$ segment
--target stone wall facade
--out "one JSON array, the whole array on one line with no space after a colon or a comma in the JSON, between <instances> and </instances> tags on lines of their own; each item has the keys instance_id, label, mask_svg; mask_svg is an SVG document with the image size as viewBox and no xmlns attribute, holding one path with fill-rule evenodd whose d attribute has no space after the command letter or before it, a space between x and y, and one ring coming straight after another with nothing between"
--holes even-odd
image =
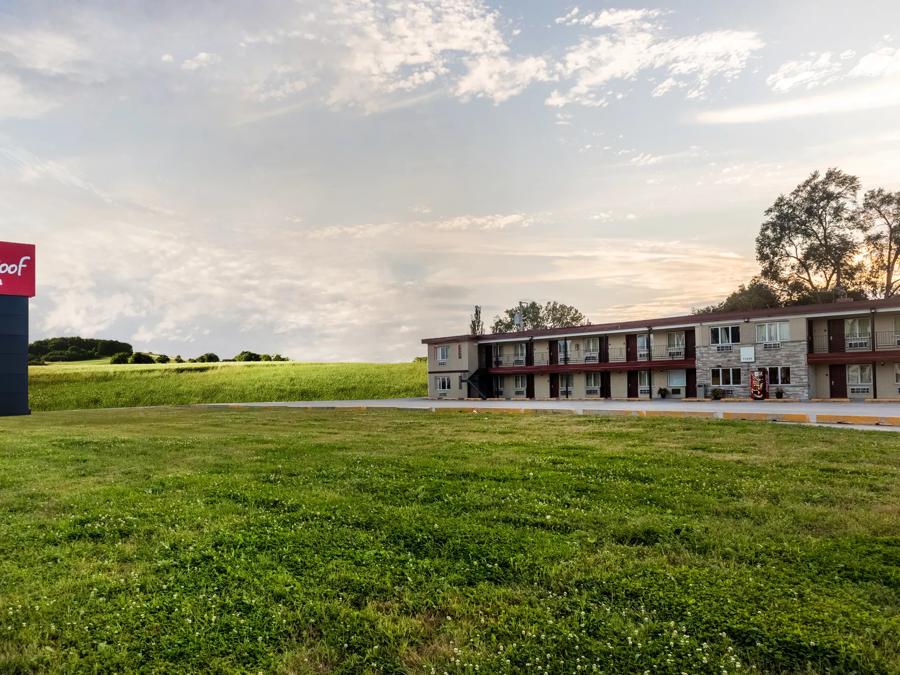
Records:
<instances>
[{"instance_id":1,"label":"stone wall facade","mask_svg":"<svg viewBox=\"0 0 900 675\"><path fill-rule=\"evenodd\" d=\"M696 360L698 391L698 396L708 395L715 386L711 384L711 370L715 368L741 368L741 384L736 386L715 385L724 390L729 391L731 397L750 397L750 374L751 370L773 367L790 367L791 384L781 385L770 385L770 396L774 398L774 390L780 386L784 391L786 398L808 399L810 395L809 380L809 370L807 364L807 345L805 341L782 342L780 348L764 350L761 344L746 343L741 345L734 345L731 352L718 352L715 346L697 346L696 351ZM741 362L741 347L753 347L755 360L751 362Z\"/></svg>"}]
</instances>

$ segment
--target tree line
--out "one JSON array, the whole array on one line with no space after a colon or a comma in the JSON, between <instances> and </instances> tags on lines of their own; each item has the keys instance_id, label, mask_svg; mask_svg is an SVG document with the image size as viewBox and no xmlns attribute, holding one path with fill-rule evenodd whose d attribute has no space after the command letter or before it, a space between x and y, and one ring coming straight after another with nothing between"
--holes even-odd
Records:
<instances>
[{"instance_id":1,"label":"tree line","mask_svg":"<svg viewBox=\"0 0 900 675\"><path fill-rule=\"evenodd\" d=\"M218 355L212 352L203 354L195 358L184 359L179 355L173 357L163 354L154 354L135 351L129 343L113 340L84 338L75 336L47 338L30 343L28 349L28 362L32 365L56 362L71 362L109 358L111 364L194 363L214 363L223 361ZM262 354L244 350L232 358L224 361L249 362L275 361L280 362L291 360L279 354Z\"/></svg>"},{"instance_id":2,"label":"tree line","mask_svg":"<svg viewBox=\"0 0 900 675\"><path fill-rule=\"evenodd\" d=\"M856 299L890 298L900 295L900 191L892 192L879 186L863 193L860 179L837 168L829 168L825 172L815 171L788 194L781 194L766 211L756 241L756 259L760 266L759 273L717 304L693 309L695 314L834 302L847 298ZM589 323L588 318L575 307L552 301L543 304L521 301L494 318L491 333L577 326ZM469 325L470 335L482 335L485 331L481 306L476 306Z\"/></svg>"}]
</instances>

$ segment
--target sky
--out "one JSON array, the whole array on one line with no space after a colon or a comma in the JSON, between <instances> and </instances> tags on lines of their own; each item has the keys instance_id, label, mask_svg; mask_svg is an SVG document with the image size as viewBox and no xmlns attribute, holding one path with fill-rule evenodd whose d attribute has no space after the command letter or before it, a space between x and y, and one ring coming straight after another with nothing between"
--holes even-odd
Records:
<instances>
[{"instance_id":1,"label":"sky","mask_svg":"<svg viewBox=\"0 0 900 675\"><path fill-rule=\"evenodd\" d=\"M457 0L421 0L62 2L0 1L0 239L38 244L38 295L31 303L31 339L63 335L122 339L143 350L189 357L211 350L226 358L244 350L285 354L296 360L403 361L424 353L421 337L466 333L473 304L483 305L486 321L521 299L575 304L594 322L678 314L715 302L756 273L754 241L767 206L814 170L837 166L860 177L865 188L900 190L900 4L893 0L851 3L826 0L636 3Z\"/></svg>"}]
</instances>

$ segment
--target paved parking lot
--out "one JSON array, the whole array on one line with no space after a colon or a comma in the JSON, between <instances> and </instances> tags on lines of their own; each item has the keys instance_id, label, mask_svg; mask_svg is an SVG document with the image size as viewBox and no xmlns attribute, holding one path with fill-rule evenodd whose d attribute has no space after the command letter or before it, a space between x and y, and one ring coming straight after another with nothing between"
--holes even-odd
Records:
<instances>
[{"instance_id":1,"label":"paved parking lot","mask_svg":"<svg viewBox=\"0 0 900 675\"><path fill-rule=\"evenodd\" d=\"M580 414L629 414L643 416L655 415L736 419L753 419L799 423L863 425L885 429L900 430L900 403L883 403L744 401L684 401L668 399L657 399L645 401L575 400L524 401L490 400L468 400L462 401L432 400L424 398L406 398L402 399L275 402L231 404L241 407L353 408L384 408L438 410L451 410L562 411Z\"/></svg>"}]
</instances>

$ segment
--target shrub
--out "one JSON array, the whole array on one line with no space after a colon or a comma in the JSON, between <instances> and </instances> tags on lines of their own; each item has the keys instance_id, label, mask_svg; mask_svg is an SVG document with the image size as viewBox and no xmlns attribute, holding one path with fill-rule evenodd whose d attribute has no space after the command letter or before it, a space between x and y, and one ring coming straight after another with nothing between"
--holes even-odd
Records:
<instances>
[{"instance_id":1,"label":"shrub","mask_svg":"<svg viewBox=\"0 0 900 675\"><path fill-rule=\"evenodd\" d=\"M110 357L110 364L125 364L129 363L130 354L126 352L120 352Z\"/></svg>"},{"instance_id":2,"label":"shrub","mask_svg":"<svg viewBox=\"0 0 900 675\"><path fill-rule=\"evenodd\" d=\"M164 354L161 354L156 357L155 362L159 364L165 364L170 362L172 360L168 356Z\"/></svg>"},{"instance_id":3,"label":"shrub","mask_svg":"<svg viewBox=\"0 0 900 675\"><path fill-rule=\"evenodd\" d=\"M273 361L280 362L286 362L290 361L290 359L279 354L275 354L271 356L271 360Z\"/></svg>"},{"instance_id":4,"label":"shrub","mask_svg":"<svg viewBox=\"0 0 900 675\"><path fill-rule=\"evenodd\" d=\"M669 396L670 392L668 388L664 387L660 387L657 392L658 396L661 398L666 398Z\"/></svg>"},{"instance_id":5,"label":"shrub","mask_svg":"<svg viewBox=\"0 0 900 675\"><path fill-rule=\"evenodd\" d=\"M206 353L196 358L195 362L206 363L215 363L220 361L220 358L214 353Z\"/></svg>"},{"instance_id":6,"label":"shrub","mask_svg":"<svg viewBox=\"0 0 900 675\"><path fill-rule=\"evenodd\" d=\"M176 355L175 359L174 357L174 362L177 363L184 363L184 359L180 356L182 355Z\"/></svg>"},{"instance_id":7,"label":"shrub","mask_svg":"<svg viewBox=\"0 0 900 675\"><path fill-rule=\"evenodd\" d=\"M721 400L724 396L724 391L720 388L715 388L711 390L711 398L714 400Z\"/></svg>"},{"instance_id":8,"label":"shrub","mask_svg":"<svg viewBox=\"0 0 900 675\"><path fill-rule=\"evenodd\" d=\"M145 353L139 352L135 352L130 356L129 363L134 364L151 364L155 363L154 358L150 355Z\"/></svg>"},{"instance_id":9,"label":"shrub","mask_svg":"<svg viewBox=\"0 0 900 675\"><path fill-rule=\"evenodd\" d=\"M257 362L263 360L259 354L244 350L246 351L242 351L234 357L234 361L243 362Z\"/></svg>"},{"instance_id":10,"label":"shrub","mask_svg":"<svg viewBox=\"0 0 900 675\"><path fill-rule=\"evenodd\" d=\"M268 361L268 362L272 361L272 356L268 354L262 354L261 357L261 361Z\"/></svg>"}]
</instances>

